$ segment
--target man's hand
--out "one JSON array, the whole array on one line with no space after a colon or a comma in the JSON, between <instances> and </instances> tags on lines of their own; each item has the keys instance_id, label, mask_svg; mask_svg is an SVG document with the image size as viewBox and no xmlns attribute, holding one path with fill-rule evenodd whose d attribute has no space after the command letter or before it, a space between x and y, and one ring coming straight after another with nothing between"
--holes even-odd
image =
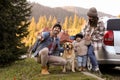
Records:
<instances>
[{"instance_id":1,"label":"man's hand","mask_svg":"<svg viewBox=\"0 0 120 80\"><path fill-rule=\"evenodd\" d=\"M40 34L36 37L41 41L45 40L44 39L42 35L43 34Z\"/></svg>"}]
</instances>

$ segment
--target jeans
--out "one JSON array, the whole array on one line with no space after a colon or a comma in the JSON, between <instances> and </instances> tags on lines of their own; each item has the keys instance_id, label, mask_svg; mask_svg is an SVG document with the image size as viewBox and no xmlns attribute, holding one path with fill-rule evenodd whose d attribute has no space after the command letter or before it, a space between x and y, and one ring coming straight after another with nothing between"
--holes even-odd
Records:
<instances>
[{"instance_id":1,"label":"jeans","mask_svg":"<svg viewBox=\"0 0 120 80\"><path fill-rule=\"evenodd\" d=\"M92 66L93 70L98 67L98 62L97 61L94 53L94 49L92 45L89 45L88 48L88 57L89 57L92 64Z\"/></svg>"},{"instance_id":2,"label":"jeans","mask_svg":"<svg viewBox=\"0 0 120 80\"><path fill-rule=\"evenodd\" d=\"M87 59L87 55L82 55L84 56L77 56L78 66L78 67L82 67L80 66L85 67L86 67Z\"/></svg>"}]
</instances>

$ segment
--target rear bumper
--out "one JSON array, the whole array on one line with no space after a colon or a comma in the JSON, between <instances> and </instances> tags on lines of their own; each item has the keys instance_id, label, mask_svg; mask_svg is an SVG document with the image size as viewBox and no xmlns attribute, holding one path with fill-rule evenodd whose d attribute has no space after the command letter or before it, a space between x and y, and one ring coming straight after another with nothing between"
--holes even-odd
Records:
<instances>
[{"instance_id":1,"label":"rear bumper","mask_svg":"<svg viewBox=\"0 0 120 80\"><path fill-rule=\"evenodd\" d=\"M102 49L98 51L98 54L95 54L98 62L100 64L109 64L120 65L120 54L117 54L114 49L114 47L110 46L106 46L108 47L103 47Z\"/></svg>"},{"instance_id":2,"label":"rear bumper","mask_svg":"<svg viewBox=\"0 0 120 80\"><path fill-rule=\"evenodd\" d=\"M101 64L107 64L120 66L120 60L114 60L106 59L102 59L100 60L99 58L98 63Z\"/></svg>"}]
</instances>

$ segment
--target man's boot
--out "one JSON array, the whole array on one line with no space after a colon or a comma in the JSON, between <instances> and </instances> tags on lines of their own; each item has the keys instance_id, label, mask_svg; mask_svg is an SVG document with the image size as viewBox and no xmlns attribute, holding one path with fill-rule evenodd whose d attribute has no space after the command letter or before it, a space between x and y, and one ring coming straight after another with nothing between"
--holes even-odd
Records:
<instances>
[{"instance_id":1,"label":"man's boot","mask_svg":"<svg viewBox=\"0 0 120 80\"><path fill-rule=\"evenodd\" d=\"M41 72L41 74L46 74L44 75L49 74L50 74L48 71L47 67L42 67Z\"/></svg>"}]
</instances>

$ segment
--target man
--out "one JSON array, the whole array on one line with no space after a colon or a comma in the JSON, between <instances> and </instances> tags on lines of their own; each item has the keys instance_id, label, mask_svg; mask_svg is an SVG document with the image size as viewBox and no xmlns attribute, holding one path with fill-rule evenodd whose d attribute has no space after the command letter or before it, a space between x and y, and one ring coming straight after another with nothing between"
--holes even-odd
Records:
<instances>
[{"instance_id":1,"label":"man","mask_svg":"<svg viewBox=\"0 0 120 80\"><path fill-rule=\"evenodd\" d=\"M50 32L43 32L39 35L37 40L33 48L33 50L36 46L36 50L34 50L34 55L36 59L36 60L39 64L40 62L42 67L41 74L49 74L48 69L48 68L47 64L60 65L62 66L66 64L66 60L61 57L55 55L60 53L58 52L61 50L60 45L60 41L58 37L57 36L61 30L61 25L57 23L58 24L55 24Z\"/></svg>"},{"instance_id":2,"label":"man","mask_svg":"<svg viewBox=\"0 0 120 80\"><path fill-rule=\"evenodd\" d=\"M99 70L98 63L94 54L98 54L98 50L101 49L102 45L102 40L104 32L104 27L100 25L102 24L97 22L99 21L97 20L99 20L97 11L95 7L93 7L89 9L87 13L88 19L88 23L84 29L83 31L84 35L85 35L89 34L90 36L91 41L92 43L91 44L93 45L89 45L88 48L88 57L90 58L93 68L94 71L98 71Z\"/></svg>"}]
</instances>

